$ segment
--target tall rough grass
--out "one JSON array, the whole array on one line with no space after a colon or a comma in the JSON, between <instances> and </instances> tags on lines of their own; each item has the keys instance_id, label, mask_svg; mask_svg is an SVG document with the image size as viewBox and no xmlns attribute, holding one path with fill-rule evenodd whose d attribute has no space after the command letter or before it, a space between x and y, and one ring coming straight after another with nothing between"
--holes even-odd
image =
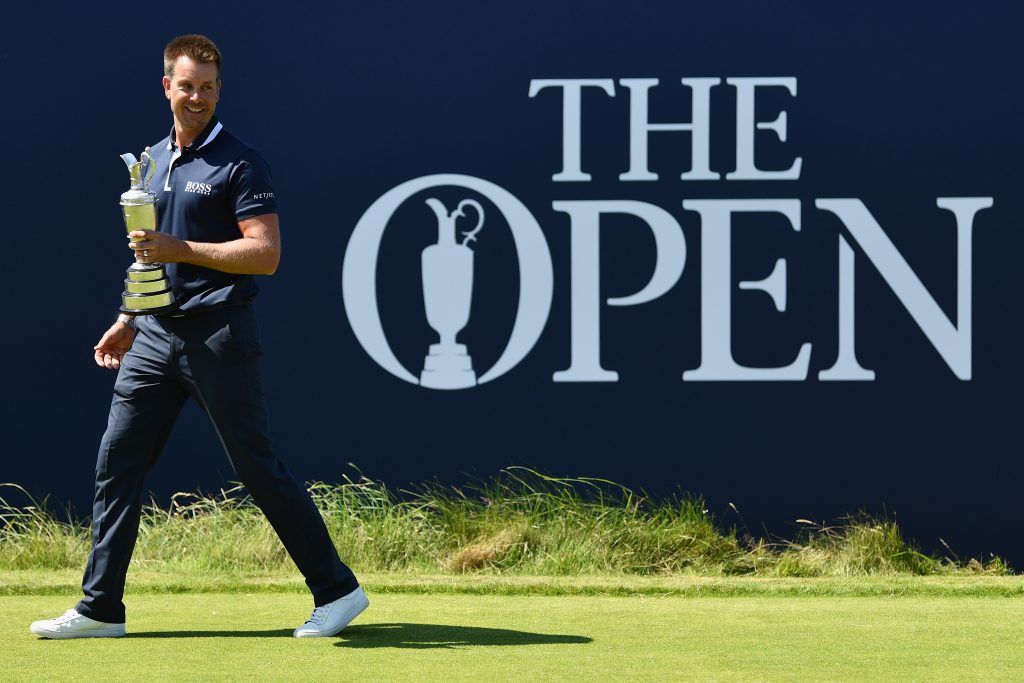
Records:
<instances>
[{"instance_id":1,"label":"tall rough grass","mask_svg":"<svg viewBox=\"0 0 1024 683\"><path fill-rule=\"evenodd\" d=\"M962 562L925 555L906 543L894 521L855 517L833 527L809 526L791 541L742 538L717 524L699 496L652 500L611 482L595 479L558 479L513 467L491 480L460 488L426 485L413 492L394 493L381 483L363 477L338 484L313 483L309 490L326 522L341 556L359 572L476 572L564 576L578 574L673 574L783 576L797 577L981 573L1006 574L1010 571L1001 559ZM137 568L172 572L207 571L267 571L291 567L289 557L263 516L239 486L213 495L177 493L166 508L151 504L144 508L133 562ZM64 521L15 485L4 485L27 499L28 505L15 506L0 496L0 569L82 568L89 548L89 521Z\"/></svg>"}]
</instances>

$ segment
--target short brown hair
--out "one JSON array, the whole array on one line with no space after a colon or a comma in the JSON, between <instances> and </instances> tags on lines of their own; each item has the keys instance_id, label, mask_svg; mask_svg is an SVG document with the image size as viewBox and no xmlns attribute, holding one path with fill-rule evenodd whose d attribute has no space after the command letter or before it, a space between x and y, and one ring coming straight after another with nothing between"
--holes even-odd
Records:
<instances>
[{"instance_id":1,"label":"short brown hair","mask_svg":"<svg viewBox=\"0 0 1024 683\"><path fill-rule=\"evenodd\" d=\"M166 46L164 52L164 72L166 77L172 77L174 67L179 57L185 56L198 63L215 63L217 68L217 78L220 79L222 60L221 53L213 41L203 35L189 34L173 38Z\"/></svg>"}]
</instances>

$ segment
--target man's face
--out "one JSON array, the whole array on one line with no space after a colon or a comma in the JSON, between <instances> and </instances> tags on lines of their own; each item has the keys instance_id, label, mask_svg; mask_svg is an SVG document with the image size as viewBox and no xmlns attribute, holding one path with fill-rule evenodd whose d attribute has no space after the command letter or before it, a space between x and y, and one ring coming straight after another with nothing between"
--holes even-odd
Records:
<instances>
[{"instance_id":1,"label":"man's face","mask_svg":"<svg viewBox=\"0 0 1024 683\"><path fill-rule=\"evenodd\" d=\"M206 127L213 115L219 96L221 84L217 76L217 68L215 63L198 63L186 56L182 56L177 59L171 77L163 77L165 94L169 101L176 123L181 130L199 133Z\"/></svg>"}]
</instances>

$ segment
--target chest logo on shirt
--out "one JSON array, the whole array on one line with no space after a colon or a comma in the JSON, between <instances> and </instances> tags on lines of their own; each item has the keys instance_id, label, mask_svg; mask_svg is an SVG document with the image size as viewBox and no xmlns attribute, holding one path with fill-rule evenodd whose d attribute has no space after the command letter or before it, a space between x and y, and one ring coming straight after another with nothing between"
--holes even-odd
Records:
<instances>
[{"instance_id":1,"label":"chest logo on shirt","mask_svg":"<svg viewBox=\"0 0 1024 683\"><path fill-rule=\"evenodd\" d=\"M197 193L205 195L210 195L212 191L212 187L210 184L191 181L188 181L184 189L186 192Z\"/></svg>"}]
</instances>

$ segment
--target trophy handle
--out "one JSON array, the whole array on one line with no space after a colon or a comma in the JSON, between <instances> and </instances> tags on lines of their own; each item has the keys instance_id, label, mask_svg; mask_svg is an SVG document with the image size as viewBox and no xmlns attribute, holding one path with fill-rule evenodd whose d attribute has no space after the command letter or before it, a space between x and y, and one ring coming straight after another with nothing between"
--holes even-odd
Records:
<instances>
[{"instance_id":1,"label":"trophy handle","mask_svg":"<svg viewBox=\"0 0 1024 683\"><path fill-rule=\"evenodd\" d=\"M471 241L476 241L476 236L482 228L484 221L484 214L482 206L474 200L470 199L464 199L458 205L456 209L452 214L453 217L465 217L466 215L463 210L463 206L471 206L477 212L478 218L476 226L471 231L464 231L460 234L466 236L462 242L460 246L465 246Z\"/></svg>"},{"instance_id":2,"label":"trophy handle","mask_svg":"<svg viewBox=\"0 0 1024 683\"><path fill-rule=\"evenodd\" d=\"M146 147L144 151L142 152L140 161L143 165L143 169L141 175L143 179L143 185L147 186L155 174L155 165L150 151L151 147Z\"/></svg>"}]
</instances>

